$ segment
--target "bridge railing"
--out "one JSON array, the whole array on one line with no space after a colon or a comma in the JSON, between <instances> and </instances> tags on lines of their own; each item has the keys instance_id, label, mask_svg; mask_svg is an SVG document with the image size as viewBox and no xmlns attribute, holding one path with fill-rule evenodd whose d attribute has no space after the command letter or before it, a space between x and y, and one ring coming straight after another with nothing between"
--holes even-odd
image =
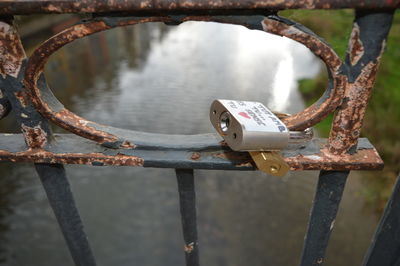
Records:
<instances>
[{"instance_id":1,"label":"bridge railing","mask_svg":"<svg viewBox=\"0 0 400 266\"><path fill-rule=\"evenodd\" d=\"M116 128L90 121L66 109L53 94L46 82L43 72L50 56L64 45L97 32L123 26L152 22L163 22L170 25L178 25L187 21L207 21L240 25L253 30L258 30L290 38L304 45L325 63L329 76L325 91L318 101L297 114L284 118L284 123L292 130L302 130L315 125L332 113L334 117L329 139L314 138L306 147L281 152L292 171L321 170L304 244L301 265L321 265L334 223L349 171L354 170L381 170L384 164L377 151L367 139L359 138L366 109L371 94L380 60L392 22L394 10L400 7L400 1L320 0L298 1L235 0L217 1L188 0L114 1L31 0L27 1L0 1L0 118L5 117L12 108L23 134L0 134L0 161L23 162L34 163L37 171L76 265L96 265L62 164L72 164L156 167L176 169L187 265L199 265L199 254L197 234L195 192L193 169L246 170L257 170L248 153L231 151L217 134L187 135L168 135L139 132ZM343 61L326 42L301 24L279 16L279 11L286 9L335 9L340 8L355 8L355 17L346 57ZM13 16L40 13L87 13L88 18L56 34L43 42L28 59L13 21ZM363 265L393 265L399 262L399 241L395 234L400 227L399 184L397 184ZM49 126L50 121L71 134L53 134Z\"/></svg>"}]
</instances>

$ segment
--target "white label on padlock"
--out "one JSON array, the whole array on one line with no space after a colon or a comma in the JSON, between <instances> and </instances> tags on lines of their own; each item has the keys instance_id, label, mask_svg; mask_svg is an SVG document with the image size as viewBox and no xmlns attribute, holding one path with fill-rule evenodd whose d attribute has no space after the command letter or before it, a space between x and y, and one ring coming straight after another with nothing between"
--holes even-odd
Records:
<instances>
[{"instance_id":1,"label":"white label on padlock","mask_svg":"<svg viewBox=\"0 0 400 266\"><path fill-rule=\"evenodd\" d=\"M233 116L241 123L245 130L250 131L273 132L289 132L288 128L283 124L281 120L276 116L266 107L262 103L256 102L246 101L220 100L228 111Z\"/></svg>"}]
</instances>

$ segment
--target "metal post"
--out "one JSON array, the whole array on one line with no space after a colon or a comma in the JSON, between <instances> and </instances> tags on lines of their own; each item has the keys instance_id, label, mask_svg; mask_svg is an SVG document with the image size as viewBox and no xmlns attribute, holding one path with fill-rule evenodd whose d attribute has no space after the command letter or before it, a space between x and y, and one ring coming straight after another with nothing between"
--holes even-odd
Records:
<instances>
[{"instance_id":1,"label":"metal post","mask_svg":"<svg viewBox=\"0 0 400 266\"><path fill-rule=\"evenodd\" d=\"M381 57L384 51L387 36L391 27L393 16L393 10L356 10L356 14L346 56L346 62L348 81L342 103L334 117L329 139L329 151L336 155L342 155L346 153L354 153L357 147L358 139L360 136L364 117L370 96L373 88Z\"/></svg>"},{"instance_id":2,"label":"metal post","mask_svg":"<svg viewBox=\"0 0 400 266\"><path fill-rule=\"evenodd\" d=\"M178 184L179 195L180 205L180 210L182 223L183 233L185 244L184 248L187 266L199 266L199 259L198 242L197 231L196 210L195 195L194 178L193 169L176 169L176 173Z\"/></svg>"},{"instance_id":3,"label":"metal post","mask_svg":"<svg viewBox=\"0 0 400 266\"><path fill-rule=\"evenodd\" d=\"M368 250L363 263L364 266L373 266L377 265L382 266L396 266L400 265L400 176L398 176L397 181L394 187L391 197L388 202L371 244Z\"/></svg>"},{"instance_id":4,"label":"metal post","mask_svg":"<svg viewBox=\"0 0 400 266\"><path fill-rule=\"evenodd\" d=\"M322 265L325 253L329 240L330 235L333 228L336 216L349 172L347 171L321 171L319 177L316 193L314 199L303 249L301 261L301 266Z\"/></svg>"},{"instance_id":5,"label":"metal post","mask_svg":"<svg viewBox=\"0 0 400 266\"><path fill-rule=\"evenodd\" d=\"M0 56L0 88L10 103L24 136L26 144L29 150L38 151L43 151L52 140L52 133L48 123L34 108L28 93L22 83L24 76L24 72L26 57L20 38L13 24L12 18L2 18L0 21L0 46L3 50ZM76 265L83 266L92 266L96 265L77 209L69 185L63 165L59 164L35 164L36 169L48 197L51 206L58 221L74 261ZM41 81L45 82L43 76Z\"/></svg>"},{"instance_id":6,"label":"metal post","mask_svg":"<svg viewBox=\"0 0 400 266\"><path fill-rule=\"evenodd\" d=\"M76 265L83 266L95 266L96 264L85 233L83 227L70 187L63 164L35 164L35 167L47 195L50 204L59 224L74 261Z\"/></svg>"}]
</instances>

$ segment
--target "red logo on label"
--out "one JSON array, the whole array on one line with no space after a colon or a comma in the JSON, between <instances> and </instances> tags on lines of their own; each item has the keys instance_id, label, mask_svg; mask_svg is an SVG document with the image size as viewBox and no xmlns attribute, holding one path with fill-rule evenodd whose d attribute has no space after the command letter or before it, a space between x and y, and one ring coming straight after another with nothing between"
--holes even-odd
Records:
<instances>
[{"instance_id":1,"label":"red logo on label","mask_svg":"<svg viewBox=\"0 0 400 266\"><path fill-rule=\"evenodd\" d=\"M252 119L251 118L246 112L239 112L238 114L248 119Z\"/></svg>"}]
</instances>

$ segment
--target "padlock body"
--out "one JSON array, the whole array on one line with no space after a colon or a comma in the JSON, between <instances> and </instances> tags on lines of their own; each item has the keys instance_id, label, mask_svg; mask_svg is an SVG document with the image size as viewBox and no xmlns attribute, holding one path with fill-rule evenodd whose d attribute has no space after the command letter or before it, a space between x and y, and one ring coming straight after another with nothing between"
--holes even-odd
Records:
<instances>
[{"instance_id":1,"label":"padlock body","mask_svg":"<svg viewBox=\"0 0 400 266\"><path fill-rule=\"evenodd\" d=\"M224 100L215 100L212 104L210 110L210 120L212 124L217 131L224 139L231 149L238 151L267 151L282 150L288 146L290 134L286 126L266 107L262 103L246 101Z\"/></svg>"}]
</instances>

